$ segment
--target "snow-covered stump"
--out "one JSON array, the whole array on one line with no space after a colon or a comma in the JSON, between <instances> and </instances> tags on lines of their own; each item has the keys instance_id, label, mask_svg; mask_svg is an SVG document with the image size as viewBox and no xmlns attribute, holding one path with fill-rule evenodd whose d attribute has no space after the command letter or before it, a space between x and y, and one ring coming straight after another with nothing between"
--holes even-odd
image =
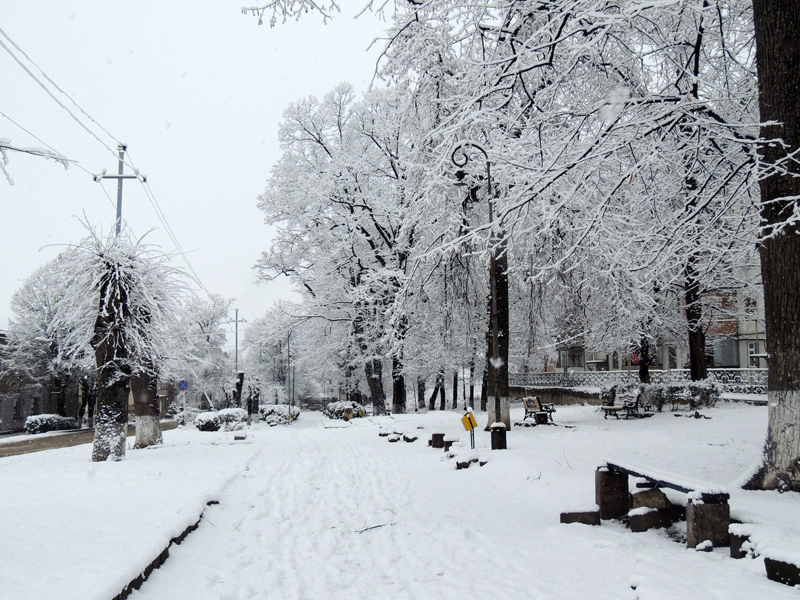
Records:
<instances>
[{"instance_id":1,"label":"snow-covered stump","mask_svg":"<svg viewBox=\"0 0 800 600\"><path fill-rule=\"evenodd\" d=\"M686 509L687 533L687 548L695 548L704 541L709 540L716 547L730 546L729 528L730 524L730 507L726 499L716 500L705 494L702 498L690 496Z\"/></svg>"},{"instance_id":2,"label":"snow-covered stump","mask_svg":"<svg viewBox=\"0 0 800 600\"><path fill-rule=\"evenodd\" d=\"M458 442L459 440L458 436L452 435L446 435L443 440L443 446L444 452L448 452L454 443Z\"/></svg>"},{"instance_id":3,"label":"snow-covered stump","mask_svg":"<svg viewBox=\"0 0 800 600\"><path fill-rule=\"evenodd\" d=\"M595 483L595 501L599 508L600 519L619 519L626 515L630 508L630 498L627 473L616 471L612 471L605 467L601 467L596 470Z\"/></svg>"}]
</instances>

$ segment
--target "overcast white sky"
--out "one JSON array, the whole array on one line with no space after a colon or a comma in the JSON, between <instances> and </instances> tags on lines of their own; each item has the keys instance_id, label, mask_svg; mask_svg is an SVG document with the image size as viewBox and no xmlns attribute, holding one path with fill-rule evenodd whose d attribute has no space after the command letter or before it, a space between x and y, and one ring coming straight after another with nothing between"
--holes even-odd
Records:
<instances>
[{"instance_id":1,"label":"overcast white sky","mask_svg":"<svg viewBox=\"0 0 800 600\"><path fill-rule=\"evenodd\" d=\"M118 140L128 145L132 162L147 178L158 204L203 284L210 292L236 298L241 317L249 320L262 315L277 298L292 296L285 284L256 285L253 264L270 243L270 233L256 207L256 196L263 190L271 168L280 156L276 129L288 102L309 95L322 96L341 81L349 81L361 92L370 84L382 42L367 50L374 38L381 36L385 25L369 13L354 21L357 1L326 26L316 14L272 29L241 13L241 0L140 0L131 3L96 0L3 0L0 27L75 102ZM7 167L16 184L12 187L0 174L0 329L7 329L11 296L37 267L52 259L64 246L86 237L82 219L109 232L115 220L116 182L94 183L91 176L73 164L68 170L52 161L11 152ZM0 46L0 113L0 136L20 146L43 146L6 116L92 173L117 173L116 157L77 123ZM175 249L140 183L124 181L123 216L136 236L156 228L146 239L170 252ZM117 144L60 94L56 96L113 151ZM25 61L41 80L42 74Z\"/></svg>"}]
</instances>

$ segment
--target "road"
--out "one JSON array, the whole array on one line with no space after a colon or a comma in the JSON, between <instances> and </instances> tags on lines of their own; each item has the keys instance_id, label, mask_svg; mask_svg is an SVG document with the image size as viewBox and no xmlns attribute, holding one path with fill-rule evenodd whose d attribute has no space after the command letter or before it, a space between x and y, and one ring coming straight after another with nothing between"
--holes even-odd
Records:
<instances>
[{"instance_id":1,"label":"road","mask_svg":"<svg viewBox=\"0 0 800 600\"><path fill-rule=\"evenodd\" d=\"M92 442L94 438L94 429L83 429L46 435L27 437L17 441L0 442L0 458L52 449L64 448ZM163 421L161 425L163 430L175 429L178 423L174 421ZM128 424L128 436L135 435L135 428L134 424Z\"/></svg>"}]
</instances>

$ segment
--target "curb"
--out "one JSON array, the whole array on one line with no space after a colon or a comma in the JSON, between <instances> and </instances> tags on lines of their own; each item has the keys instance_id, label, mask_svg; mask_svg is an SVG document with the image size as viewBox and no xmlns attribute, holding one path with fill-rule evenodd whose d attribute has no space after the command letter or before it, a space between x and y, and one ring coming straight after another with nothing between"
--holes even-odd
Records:
<instances>
[{"instance_id":1,"label":"curb","mask_svg":"<svg viewBox=\"0 0 800 600\"><path fill-rule=\"evenodd\" d=\"M203 511L194 524L188 526L180 535L172 538L166 548L144 569L142 573L129 582L112 600L125 600L134 591L139 589L144 582L148 579L152 572L160 567L165 563L169 556L169 548L173 545L179 545L194 531L198 528L203 518L205 510ZM207 502L206 506L219 504L218 500L212 500Z\"/></svg>"}]
</instances>

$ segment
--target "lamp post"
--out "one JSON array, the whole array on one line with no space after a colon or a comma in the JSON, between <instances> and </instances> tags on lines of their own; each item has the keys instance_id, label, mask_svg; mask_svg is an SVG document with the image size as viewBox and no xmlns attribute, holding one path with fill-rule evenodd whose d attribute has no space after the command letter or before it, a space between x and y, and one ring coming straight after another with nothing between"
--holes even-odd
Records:
<instances>
[{"instance_id":1,"label":"lamp post","mask_svg":"<svg viewBox=\"0 0 800 600\"><path fill-rule=\"evenodd\" d=\"M492 350L491 365L494 371L494 375L490 380L493 386L494 400L494 423L491 427L491 449L506 449L506 434L505 425L497 425L502 423L501 403L498 391L498 382L497 371L502 367L502 360L499 355L499 323L497 303L497 251L496 236L493 229L490 235L490 299ZM464 167L470 162L469 149L477 150L483 155L486 167L488 206L488 216L490 227L493 220L493 197L490 162L488 155L484 148L472 141L465 141L458 144L451 153L451 160L459 169ZM458 171L456 175L458 180L457 186L465 186L462 180L465 176L464 171Z\"/></svg>"}]
</instances>

